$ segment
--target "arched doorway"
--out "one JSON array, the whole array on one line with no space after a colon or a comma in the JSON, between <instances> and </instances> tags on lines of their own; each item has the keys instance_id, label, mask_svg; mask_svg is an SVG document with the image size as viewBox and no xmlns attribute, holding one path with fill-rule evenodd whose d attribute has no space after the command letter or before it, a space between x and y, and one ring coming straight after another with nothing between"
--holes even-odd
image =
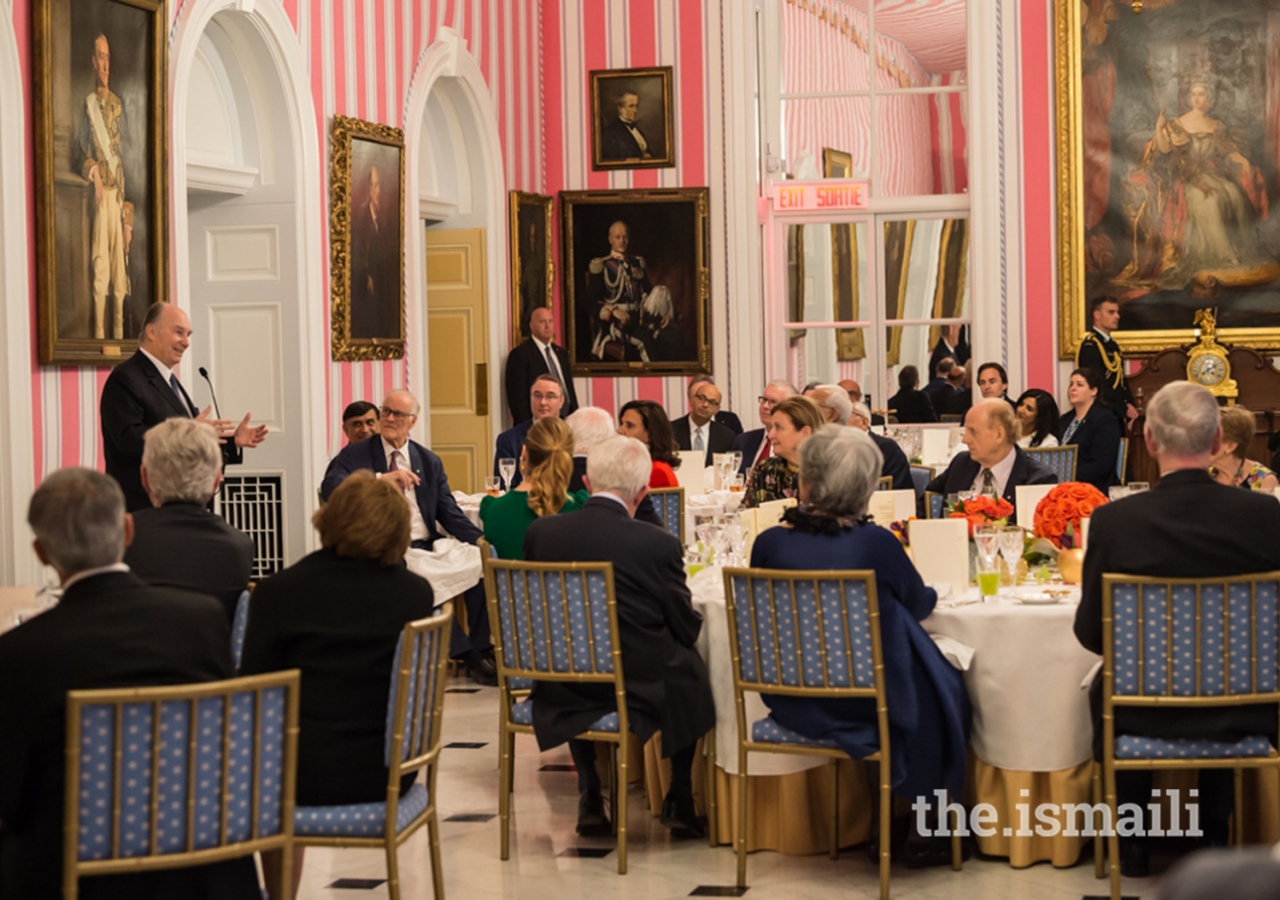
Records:
<instances>
[{"instance_id":1,"label":"arched doorway","mask_svg":"<svg viewBox=\"0 0 1280 900\"><path fill-rule=\"evenodd\" d=\"M258 554L254 577L261 578L300 558L315 543L309 519L324 461L322 385L325 341L321 318L307 298L317 297L323 262L320 250L319 155L312 103L292 28L281 8L272 4L241 5L230 0L195 3L174 45L174 196L175 228L177 300L190 314L196 335L185 365L198 403L210 402L209 388L192 376L201 366L208 369L224 417L237 418L247 412L270 429L268 441L246 455L245 465L228 470L218 511L256 540Z\"/></svg>"}]
</instances>

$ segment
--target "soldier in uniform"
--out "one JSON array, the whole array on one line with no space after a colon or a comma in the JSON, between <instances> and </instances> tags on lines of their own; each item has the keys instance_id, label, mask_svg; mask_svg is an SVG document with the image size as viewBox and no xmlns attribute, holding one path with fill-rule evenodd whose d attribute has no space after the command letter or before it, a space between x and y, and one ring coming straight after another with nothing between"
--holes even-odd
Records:
<instances>
[{"instance_id":1,"label":"soldier in uniform","mask_svg":"<svg viewBox=\"0 0 1280 900\"><path fill-rule=\"evenodd\" d=\"M653 286L648 277L643 257L628 255L629 231L626 222L616 221L609 227L608 238L611 248L611 255L591 259L589 264L588 307L592 312L592 356L605 361L609 343L619 342L623 345L623 359L638 359L644 362L669 360L679 357L679 340L671 294L665 286Z\"/></svg>"},{"instance_id":2,"label":"soldier in uniform","mask_svg":"<svg viewBox=\"0 0 1280 900\"><path fill-rule=\"evenodd\" d=\"M127 260L133 231L134 205L125 201L125 175L121 150L124 114L122 100L109 89L110 52L107 38L101 32L95 39L92 61L97 81L95 89L85 99L73 147L72 167L93 185L95 209L90 239L91 283L94 317L94 338L124 338L123 306L130 289ZM114 299L112 326L108 335L106 317L106 302L109 291Z\"/></svg>"},{"instance_id":3,"label":"soldier in uniform","mask_svg":"<svg viewBox=\"0 0 1280 900\"><path fill-rule=\"evenodd\" d=\"M1083 338L1076 354L1076 368L1093 368L1102 379L1102 390L1098 399L1116 415L1123 427L1127 427L1138 415L1127 381L1122 352L1110 334L1119 326L1120 314L1117 300L1106 295L1091 300L1090 307L1093 327Z\"/></svg>"}]
</instances>

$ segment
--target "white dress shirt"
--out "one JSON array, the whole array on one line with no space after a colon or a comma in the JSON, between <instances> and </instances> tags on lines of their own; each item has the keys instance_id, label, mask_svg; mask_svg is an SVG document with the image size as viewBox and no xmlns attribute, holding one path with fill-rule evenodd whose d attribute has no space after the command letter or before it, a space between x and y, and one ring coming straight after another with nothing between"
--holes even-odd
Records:
<instances>
[{"instance_id":1,"label":"white dress shirt","mask_svg":"<svg viewBox=\"0 0 1280 900\"><path fill-rule=\"evenodd\" d=\"M175 375L172 369L166 366L156 357L140 346L139 350L158 370L166 384L171 384L171 380Z\"/></svg>"},{"instance_id":2,"label":"white dress shirt","mask_svg":"<svg viewBox=\"0 0 1280 900\"><path fill-rule=\"evenodd\" d=\"M1003 460L991 467L996 497L1003 497L1016 457L1015 448L1010 447L1008 453ZM980 493L983 489L983 479L981 468L971 489Z\"/></svg>"},{"instance_id":3,"label":"white dress shirt","mask_svg":"<svg viewBox=\"0 0 1280 900\"><path fill-rule=\"evenodd\" d=\"M559 379L562 385L566 385L567 392L567 382L563 373L560 369L557 357L553 349L548 359L548 351L552 345L548 343L544 343L536 337L531 336L531 338L539 349L539 353L545 362L549 359L551 367L550 373Z\"/></svg>"},{"instance_id":4,"label":"white dress shirt","mask_svg":"<svg viewBox=\"0 0 1280 900\"><path fill-rule=\"evenodd\" d=\"M76 573L61 583L60 590L64 592L76 583L101 574L130 571L129 567L122 562L85 570Z\"/></svg>"},{"instance_id":5,"label":"white dress shirt","mask_svg":"<svg viewBox=\"0 0 1280 900\"><path fill-rule=\"evenodd\" d=\"M424 540L428 539L429 533L427 526L418 505L415 494L410 490L404 491L411 513L411 541ZM403 448L396 449L384 437L382 443L386 457L388 471L392 471L392 464L393 454L398 454L398 458L395 468L403 469L412 472L412 467L408 451L409 445L407 440Z\"/></svg>"}]
</instances>

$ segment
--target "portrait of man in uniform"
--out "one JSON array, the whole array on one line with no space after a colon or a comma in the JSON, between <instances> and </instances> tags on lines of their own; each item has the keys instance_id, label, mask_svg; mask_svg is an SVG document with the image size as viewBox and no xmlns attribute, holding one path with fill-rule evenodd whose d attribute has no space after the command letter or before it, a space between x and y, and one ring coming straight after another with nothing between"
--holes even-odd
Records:
<instances>
[{"instance_id":1,"label":"portrait of man in uniform","mask_svg":"<svg viewBox=\"0 0 1280 900\"><path fill-rule=\"evenodd\" d=\"M646 69L604 70L590 72L591 83L594 143L593 163L595 169L664 167L674 166L671 90L672 67Z\"/></svg>"}]
</instances>

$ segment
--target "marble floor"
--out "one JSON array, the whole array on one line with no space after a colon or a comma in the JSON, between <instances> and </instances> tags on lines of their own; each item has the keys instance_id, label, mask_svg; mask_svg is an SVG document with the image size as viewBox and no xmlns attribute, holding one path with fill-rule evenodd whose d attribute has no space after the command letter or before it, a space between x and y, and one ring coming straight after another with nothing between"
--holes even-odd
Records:
<instances>
[{"instance_id":1,"label":"marble floor","mask_svg":"<svg viewBox=\"0 0 1280 900\"><path fill-rule=\"evenodd\" d=\"M711 849L705 841L672 842L656 818L640 810L644 795L633 788L628 843L629 874L618 876L612 840L579 838L574 831L577 804L576 777L572 771L539 771L544 766L569 765L567 747L540 754L532 737L518 737L510 861L500 862L497 787L497 690L455 679L446 697L445 742L439 779L442 852L446 896L460 900L569 900L573 898L669 898L691 896L701 887L732 887L735 882L735 856L729 847ZM894 898L964 898L968 900L1077 900L1088 895L1107 895L1107 882L1096 880L1089 860L1069 869L1055 869L1046 863L1015 871L1003 861L972 859L958 873L946 868L912 871L895 864L890 888ZM845 850L836 862L825 856L787 857L770 851L749 856L747 897L822 899L878 897L877 871L860 849ZM384 856L380 850L310 848L307 852L299 897L341 900L386 897ZM425 828L400 848L404 900L432 898L430 862ZM1160 879L1124 880L1125 897L1156 898ZM572 856L576 848L597 848L608 853L602 859ZM484 745L448 748L451 743ZM734 896L702 890L701 895Z\"/></svg>"}]
</instances>

